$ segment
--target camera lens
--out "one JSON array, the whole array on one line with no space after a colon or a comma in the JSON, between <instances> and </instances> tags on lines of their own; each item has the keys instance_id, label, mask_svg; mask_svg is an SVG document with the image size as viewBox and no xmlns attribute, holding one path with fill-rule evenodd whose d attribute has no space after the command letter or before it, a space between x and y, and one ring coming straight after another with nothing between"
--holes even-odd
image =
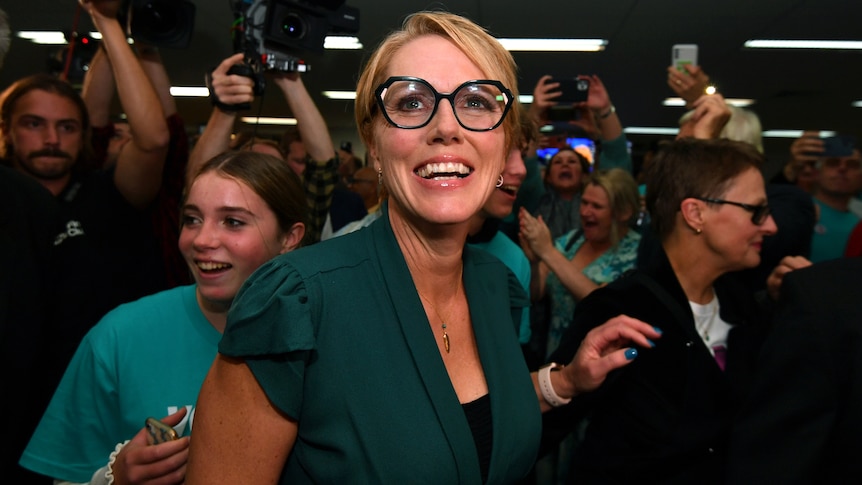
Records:
<instances>
[{"instance_id":1,"label":"camera lens","mask_svg":"<svg viewBox=\"0 0 862 485\"><path fill-rule=\"evenodd\" d=\"M281 23L281 29L285 36L292 39L300 39L304 37L307 29L306 28L305 22L297 13L287 13Z\"/></svg>"},{"instance_id":2,"label":"camera lens","mask_svg":"<svg viewBox=\"0 0 862 485\"><path fill-rule=\"evenodd\" d=\"M585 91L589 89L589 85L586 81L582 80L579 80L577 84L577 89L580 91Z\"/></svg>"},{"instance_id":3,"label":"camera lens","mask_svg":"<svg viewBox=\"0 0 862 485\"><path fill-rule=\"evenodd\" d=\"M168 34L177 28L179 24L178 11L176 7L169 2L161 0L157 0L148 3L140 10L136 12L138 16L136 19L143 28L156 34Z\"/></svg>"}]
</instances>

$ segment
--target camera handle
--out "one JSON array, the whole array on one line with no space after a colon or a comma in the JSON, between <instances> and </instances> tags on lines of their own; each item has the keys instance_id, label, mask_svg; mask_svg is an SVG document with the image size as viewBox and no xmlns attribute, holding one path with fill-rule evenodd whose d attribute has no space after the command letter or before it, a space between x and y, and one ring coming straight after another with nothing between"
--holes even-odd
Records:
<instances>
[{"instance_id":1,"label":"camera handle","mask_svg":"<svg viewBox=\"0 0 862 485\"><path fill-rule=\"evenodd\" d=\"M265 80L262 74L257 72L247 63L235 64L228 69L227 74L231 75L233 74L248 77L254 81L253 92L256 96L261 96L265 88ZM212 87L212 70L206 74L206 84L209 91L210 100L214 106L226 112L233 112L249 110L252 107L250 103L227 104L219 100Z\"/></svg>"}]
</instances>

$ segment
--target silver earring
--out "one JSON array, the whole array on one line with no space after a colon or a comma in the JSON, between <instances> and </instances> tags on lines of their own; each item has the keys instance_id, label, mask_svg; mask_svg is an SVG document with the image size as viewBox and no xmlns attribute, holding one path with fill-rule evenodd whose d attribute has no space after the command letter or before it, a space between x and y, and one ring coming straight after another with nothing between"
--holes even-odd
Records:
<instances>
[{"instance_id":1,"label":"silver earring","mask_svg":"<svg viewBox=\"0 0 862 485\"><path fill-rule=\"evenodd\" d=\"M379 168L377 172L378 178L378 185L382 185L383 183L382 168Z\"/></svg>"},{"instance_id":2,"label":"silver earring","mask_svg":"<svg viewBox=\"0 0 862 485\"><path fill-rule=\"evenodd\" d=\"M499 176L495 187L498 188L502 187L504 180L502 173Z\"/></svg>"}]
</instances>

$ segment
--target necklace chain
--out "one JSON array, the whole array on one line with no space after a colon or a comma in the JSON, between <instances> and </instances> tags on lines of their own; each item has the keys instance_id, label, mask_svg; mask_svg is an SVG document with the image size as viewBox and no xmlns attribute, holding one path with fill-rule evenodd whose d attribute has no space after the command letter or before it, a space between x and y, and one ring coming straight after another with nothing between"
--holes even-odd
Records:
<instances>
[{"instance_id":1,"label":"necklace chain","mask_svg":"<svg viewBox=\"0 0 862 485\"><path fill-rule=\"evenodd\" d=\"M444 318L433 303L417 289L417 292L421 298L427 302L441 322L442 332L443 332L442 339L447 354L450 353L450 340L447 331L447 324L448 318ZM461 282L463 272L463 268L462 271L459 275L458 282L453 296L457 295Z\"/></svg>"},{"instance_id":2,"label":"necklace chain","mask_svg":"<svg viewBox=\"0 0 862 485\"><path fill-rule=\"evenodd\" d=\"M430 300L420 293L419 294L431 307L434 312L440 320L443 333L442 337L445 349L448 354L450 351L450 341L448 336L447 329L446 319L444 319L436 307Z\"/></svg>"}]
</instances>

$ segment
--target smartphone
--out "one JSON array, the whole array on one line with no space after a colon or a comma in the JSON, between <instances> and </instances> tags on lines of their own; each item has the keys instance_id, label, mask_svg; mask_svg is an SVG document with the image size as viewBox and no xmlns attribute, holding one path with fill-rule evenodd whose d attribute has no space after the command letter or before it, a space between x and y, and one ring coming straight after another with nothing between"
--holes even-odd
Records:
<instances>
[{"instance_id":1,"label":"smartphone","mask_svg":"<svg viewBox=\"0 0 862 485\"><path fill-rule=\"evenodd\" d=\"M178 439L179 437L176 431L170 426L152 417L148 417L145 422L145 426L147 430L147 440L150 445L158 444Z\"/></svg>"},{"instance_id":2,"label":"smartphone","mask_svg":"<svg viewBox=\"0 0 862 485\"><path fill-rule=\"evenodd\" d=\"M577 103L587 101L589 91L590 83L589 79L563 78L554 78L549 81L559 83L559 88L557 89L563 93L556 101L559 103Z\"/></svg>"},{"instance_id":3,"label":"smartphone","mask_svg":"<svg viewBox=\"0 0 862 485\"><path fill-rule=\"evenodd\" d=\"M855 137L847 135L838 135L835 136L823 138L823 144L824 150L821 156L826 157L845 157L852 156L856 142Z\"/></svg>"},{"instance_id":4,"label":"smartphone","mask_svg":"<svg viewBox=\"0 0 862 485\"><path fill-rule=\"evenodd\" d=\"M689 65L698 66L698 44L675 44L672 48L672 60L671 65L681 72L686 72L684 68L685 65Z\"/></svg>"}]
</instances>

